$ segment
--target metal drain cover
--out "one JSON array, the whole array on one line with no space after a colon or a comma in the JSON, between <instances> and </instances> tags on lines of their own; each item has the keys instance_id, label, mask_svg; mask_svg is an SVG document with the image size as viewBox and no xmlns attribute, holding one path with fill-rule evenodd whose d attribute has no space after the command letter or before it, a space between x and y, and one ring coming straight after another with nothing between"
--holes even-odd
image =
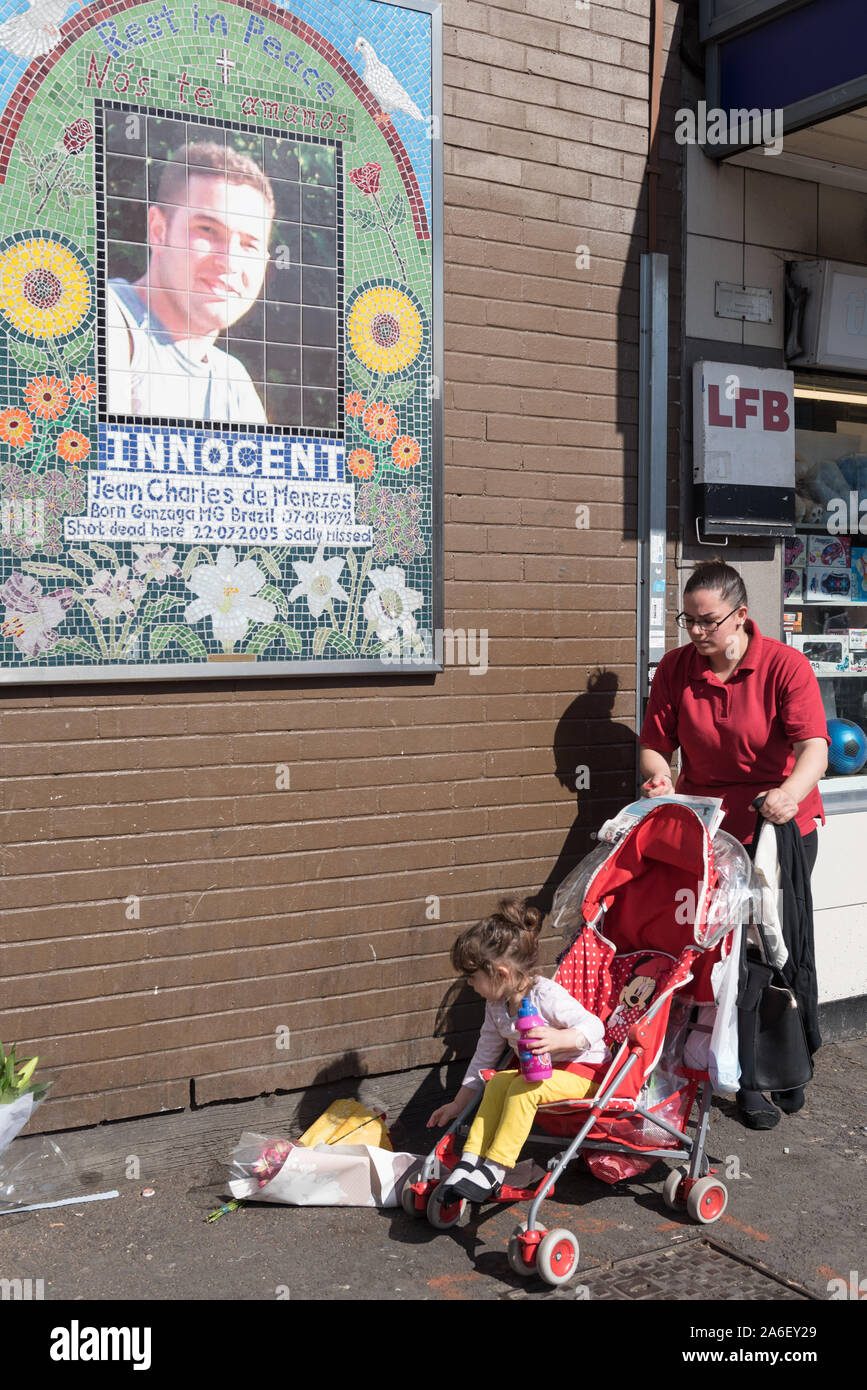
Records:
<instances>
[{"instance_id":1,"label":"metal drain cover","mask_svg":"<svg viewBox=\"0 0 867 1390\"><path fill-rule=\"evenodd\" d=\"M592 1301L776 1301L784 1300L810 1301L810 1296L780 1279L704 1240L694 1239L678 1246L623 1260L606 1270L589 1270L569 1285L540 1295L520 1288L504 1296L509 1299L544 1296L562 1299L588 1298Z\"/></svg>"}]
</instances>

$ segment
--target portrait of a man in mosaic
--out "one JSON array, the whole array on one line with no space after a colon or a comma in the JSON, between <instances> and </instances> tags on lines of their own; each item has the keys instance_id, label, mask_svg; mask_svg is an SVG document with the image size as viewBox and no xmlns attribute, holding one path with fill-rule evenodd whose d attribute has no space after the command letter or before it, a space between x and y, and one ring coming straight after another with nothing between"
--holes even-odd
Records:
<instances>
[{"instance_id":1,"label":"portrait of a man in mosaic","mask_svg":"<svg viewBox=\"0 0 867 1390\"><path fill-rule=\"evenodd\" d=\"M147 207L148 264L143 274L132 283L121 277L109 278L106 289L108 408L112 413L267 424L264 404L249 373L240 358L216 346L216 339L248 314L263 289L275 208L272 184L254 160L222 142L195 140L183 144L150 178L156 192Z\"/></svg>"},{"instance_id":2,"label":"portrait of a man in mosaic","mask_svg":"<svg viewBox=\"0 0 867 1390\"><path fill-rule=\"evenodd\" d=\"M211 123L108 109L104 114L105 266L104 285L107 407L110 414L234 424L334 428L337 417L337 306L338 246L335 148Z\"/></svg>"}]
</instances>

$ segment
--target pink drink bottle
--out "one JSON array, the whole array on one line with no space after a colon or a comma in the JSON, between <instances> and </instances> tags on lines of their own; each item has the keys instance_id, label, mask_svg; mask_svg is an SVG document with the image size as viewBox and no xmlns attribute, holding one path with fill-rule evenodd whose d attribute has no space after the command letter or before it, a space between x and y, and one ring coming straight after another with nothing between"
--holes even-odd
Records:
<instances>
[{"instance_id":1,"label":"pink drink bottle","mask_svg":"<svg viewBox=\"0 0 867 1390\"><path fill-rule=\"evenodd\" d=\"M553 1070L550 1053L533 1053L519 1043L518 1054L520 1070L525 1081L538 1082L550 1078ZM516 1027L522 1039L524 1034L533 1029L546 1026L543 1018L536 1013L529 999L525 996L522 1000L518 1013Z\"/></svg>"}]
</instances>

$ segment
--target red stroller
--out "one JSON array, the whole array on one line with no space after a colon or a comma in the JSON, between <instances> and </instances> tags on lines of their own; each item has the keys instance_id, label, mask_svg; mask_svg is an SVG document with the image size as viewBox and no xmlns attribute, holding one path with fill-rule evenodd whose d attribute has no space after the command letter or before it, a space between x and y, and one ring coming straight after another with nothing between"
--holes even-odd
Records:
<instances>
[{"instance_id":1,"label":"red stroller","mask_svg":"<svg viewBox=\"0 0 867 1390\"><path fill-rule=\"evenodd\" d=\"M727 1205L726 1187L711 1173L705 1152L712 1088L708 1067L687 1066L684 1054L690 1033L710 1032L710 1025L691 1022L697 1001L713 1001L708 976L736 922L714 899L718 884L712 842L701 816L687 805L665 802L653 807L614 844L601 845L564 881L555 898L555 918L578 931L560 962L555 979L606 1024L606 1039L614 1060L602 1065L594 1096L539 1106L535 1126L556 1139L541 1140L564 1150L549 1162L549 1172L536 1190L502 1187L498 1201L532 1200L527 1221L516 1228L509 1243L509 1263L515 1272L526 1277L537 1271L549 1285L565 1284L577 1270L579 1243L568 1229L547 1231L537 1223L538 1208L566 1167L580 1151L593 1172L612 1160L601 1155L628 1155L610 1180L642 1171L662 1157L689 1161L671 1172L662 1190L665 1203L704 1224L718 1220ZM425 1161L417 1179L404 1185L403 1209L443 1230L457 1223L467 1205L464 1198L443 1202L439 1178L457 1163L456 1132L479 1102L475 1096ZM701 1093L693 1133L687 1131L699 1089Z\"/></svg>"}]
</instances>

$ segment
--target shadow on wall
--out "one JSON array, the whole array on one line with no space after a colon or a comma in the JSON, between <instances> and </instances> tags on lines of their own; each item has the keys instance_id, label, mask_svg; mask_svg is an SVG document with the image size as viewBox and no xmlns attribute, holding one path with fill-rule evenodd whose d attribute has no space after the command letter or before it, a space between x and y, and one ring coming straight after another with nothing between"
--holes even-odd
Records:
<instances>
[{"instance_id":1,"label":"shadow on wall","mask_svg":"<svg viewBox=\"0 0 867 1390\"><path fill-rule=\"evenodd\" d=\"M528 899L547 916L556 890L568 873L595 847L594 834L602 822L634 798L638 742L633 728L611 719L620 683L616 673L599 667L588 676L586 691L571 702L557 724L553 747L555 776L562 787L578 795L578 812L543 886ZM443 1131L423 1129L428 1115L456 1094L464 1078L467 1062L474 1049L484 1014L483 1003L462 979L450 984L438 1009L433 1034L444 1042L444 1053L438 1065L433 1066L403 1108L392 1130L396 1145L412 1149L424 1138L429 1149ZM503 883L502 894L507 895L513 886Z\"/></svg>"},{"instance_id":2,"label":"shadow on wall","mask_svg":"<svg viewBox=\"0 0 867 1390\"><path fill-rule=\"evenodd\" d=\"M484 1004L464 980L458 979L449 986L438 1009L432 1035L443 1040L444 1052L440 1062L432 1066L409 1100L402 1100L398 1114L387 1076L367 1077L365 1062L356 1051L348 1051L322 1068L300 1100L296 1116L298 1131L304 1133L335 1099L355 1099L374 1110L380 1109L387 1114L394 1149L420 1152L432 1147L444 1130L426 1130L426 1120L435 1109L454 1097L462 1082L468 1058L472 1055L484 1015Z\"/></svg>"},{"instance_id":3,"label":"shadow on wall","mask_svg":"<svg viewBox=\"0 0 867 1390\"><path fill-rule=\"evenodd\" d=\"M335 1101L347 1099L358 1101L372 1110L385 1113L394 1138L395 1148L401 1148L392 1118L394 1107L387 1096L378 1094L377 1083L381 1081L387 1083L388 1077L368 1078L365 1062L357 1051L351 1050L333 1059L317 1073L313 1080L301 1095L291 1123L293 1136L305 1133Z\"/></svg>"},{"instance_id":4,"label":"shadow on wall","mask_svg":"<svg viewBox=\"0 0 867 1390\"><path fill-rule=\"evenodd\" d=\"M566 876L595 846L593 836L603 822L634 798L638 743L634 729L611 719L619 685L616 672L598 668L588 676L586 691L571 702L559 720L554 739L554 773L561 786L577 795L577 814L545 882L529 900L545 914L550 912L555 891Z\"/></svg>"},{"instance_id":5,"label":"shadow on wall","mask_svg":"<svg viewBox=\"0 0 867 1390\"><path fill-rule=\"evenodd\" d=\"M447 989L438 1009L432 1035L442 1040L444 1051L439 1063L432 1066L420 1084L403 1106L391 1131L396 1148L406 1147L407 1151L424 1152L432 1148L445 1131L443 1127L426 1129L427 1118L437 1108L454 1098L463 1081L469 1059L474 1051L484 1016L484 1003L464 979L455 979Z\"/></svg>"}]
</instances>

